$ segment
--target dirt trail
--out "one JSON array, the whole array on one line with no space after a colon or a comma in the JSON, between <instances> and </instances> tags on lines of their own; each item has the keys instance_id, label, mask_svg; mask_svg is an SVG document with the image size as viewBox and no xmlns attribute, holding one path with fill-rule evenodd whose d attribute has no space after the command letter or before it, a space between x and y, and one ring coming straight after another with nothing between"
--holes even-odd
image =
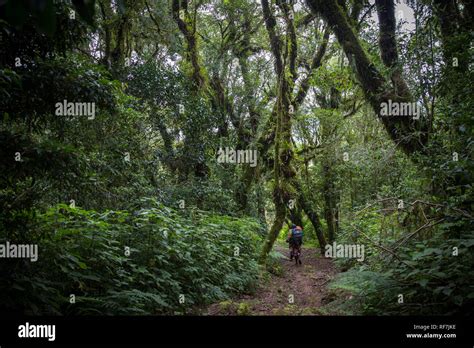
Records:
<instances>
[{"instance_id":1,"label":"dirt trail","mask_svg":"<svg viewBox=\"0 0 474 348\"><path fill-rule=\"evenodd\" d=\"M263 279L255 294L244 296L238 299L214 304L207 309L206 314L211 315L322 315L327 313L321 310L322 300L327 294L326 286L337 272L331 259L321 257L320 251L313 248L303 247L302 260L302 265L296 266L294 261L289 261L289 250L277 244L273 249L285 256L280 259L281 275L269 275L269 279Z\"/></svg>"}]
</instances>

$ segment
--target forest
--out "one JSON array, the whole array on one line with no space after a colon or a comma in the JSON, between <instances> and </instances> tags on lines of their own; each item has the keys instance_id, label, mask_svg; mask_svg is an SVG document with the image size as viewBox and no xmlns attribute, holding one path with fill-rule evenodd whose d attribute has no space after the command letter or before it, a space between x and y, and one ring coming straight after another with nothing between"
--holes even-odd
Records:
<instances>
[{"instance_id":1,"label":"forest","mask_svg":"<svg viewBox=\"0 0 474 348\"><path fill-rule=\"evenodd\" d=\"M0 313L61 316L178 315L341 315L474 315L473 117L474 31L474 1L463 0L3 0L0 9ZM299 261L293 262L286 236L301 227L304 236Z\"/></svg>"}]
</instances>

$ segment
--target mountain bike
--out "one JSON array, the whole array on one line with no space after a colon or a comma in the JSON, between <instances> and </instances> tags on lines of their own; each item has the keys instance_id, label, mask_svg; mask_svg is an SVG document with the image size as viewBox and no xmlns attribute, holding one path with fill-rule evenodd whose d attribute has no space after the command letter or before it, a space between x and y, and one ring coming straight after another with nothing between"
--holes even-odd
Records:
<instances>
[{"instance_id":1,"label":"mountain bike","mask_svg":"<svg viewBox=\"0 0 474 348\"><path fill-rule=\"evenodd\" d=\"M301 257L301 245L293 245L291 246L290 259L295 259L295 263L296 265L300 264L300 265L302 264Z\"/></svg>"}]
</instances>

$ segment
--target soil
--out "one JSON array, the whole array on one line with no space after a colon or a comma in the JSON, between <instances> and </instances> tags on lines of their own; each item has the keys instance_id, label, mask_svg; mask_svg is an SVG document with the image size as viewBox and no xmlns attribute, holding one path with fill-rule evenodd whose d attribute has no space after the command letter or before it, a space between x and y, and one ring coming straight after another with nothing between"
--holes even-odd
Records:
<instances>
[{"instance_id":1,"label":"soil","mask_svg":"<svg viewBox=\"0 0 474 348\"><path fill-rule=\"evenodd\" d=\"M294 260L290 262L289 255L289 250L280 245L275 245L274 250L284 255L277 266L278 274L269 274L261 280L259 287L254 294L248 295L229 301L225 301L211 305L204 313L208 315L322 315L327 314L323 308L324 299L328 294L327 285L337 272L332 260L321 256L320 251L314 248L303 247L301 259L303 265L296 265Z\"/></svg>"}]
</instances>

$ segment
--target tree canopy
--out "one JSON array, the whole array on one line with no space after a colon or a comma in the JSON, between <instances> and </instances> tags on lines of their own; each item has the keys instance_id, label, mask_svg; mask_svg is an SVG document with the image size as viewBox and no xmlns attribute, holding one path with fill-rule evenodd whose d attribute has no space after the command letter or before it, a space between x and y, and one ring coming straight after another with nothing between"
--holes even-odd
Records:
<instances>
[{"instance_id":1,"label":"tree canopy","mask_svg":"<svg viewBox=\"0 0 474 348\"><path fill-rule=\"evenodd\" d=\"M0 4L0 238L1 306L6 311L34 314L166 314L199 313L205 306L256 290L267 274L279 274L278 249L292 224L303 226L308 253L333 259L338 272L328 285L328 313L361 314L472 314L474 300L473 174L473 2L462 0L257 0L124 0L22 1L6 0ZM327 250L336 245L365 245L364 259L330 256ZM7 243L38 246L38 261L6 255Z\"/></svg>"}]
</instances>

